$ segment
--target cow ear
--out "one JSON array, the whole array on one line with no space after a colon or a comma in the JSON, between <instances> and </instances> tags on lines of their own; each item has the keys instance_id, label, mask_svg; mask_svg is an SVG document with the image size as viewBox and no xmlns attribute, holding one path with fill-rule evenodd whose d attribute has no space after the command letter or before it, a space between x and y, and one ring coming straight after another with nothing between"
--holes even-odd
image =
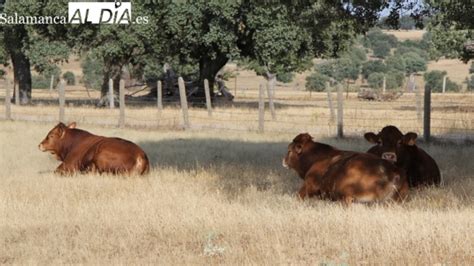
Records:
<instances>
[{"instance_id":1,"label":"cow ear","mask_svg":"<svg viewBox=\"0 0 474 266\"><path fill-rule=\"evenodd\" d=\"M412 146L416 144L417 134L413 132L407 132L403 137L403 143L407 145Z\"/></svg>"},{"instance_id":2,"label":"cow ear","mask_svg":"<svg viewBox=\"0 0 474 266\"><path fill-rule=\"evenodd\" d=\"M380 143L380 139L377 135L372 132L369 132L364 134L364 137L368 142L376 144Z\"/></svg>"},{"instance_id":3,"label":"cow ear","mask_svg":"<svg viewBox=\"0 0 474 266\"><path fill-rule=\"evenodd\" d=\"M297 154L301 154L303 149L303 146L300 144L296 144L295 146L295 150Z\"/></svg>"},{"instance_id":4,"label":"cow ear","mask_svg":"<svg viewBox=\"0 0 474 266\"><path fill-rule=\"evenodd\" d=\"M76 122L71 122L73 123L70 123L67 127L71 129L72 129L76 128L76 124L77 126Z\"/></svg>"}]
</instances>

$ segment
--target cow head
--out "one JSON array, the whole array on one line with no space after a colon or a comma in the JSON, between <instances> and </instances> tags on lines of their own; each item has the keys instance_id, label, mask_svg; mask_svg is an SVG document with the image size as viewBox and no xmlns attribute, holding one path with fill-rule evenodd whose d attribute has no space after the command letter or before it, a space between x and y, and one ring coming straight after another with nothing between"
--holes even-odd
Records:
<instances>
[{"instance_id":1,"label":"cow head","mask_svg":"<svg viewBox=\"0 0 474 266\"><path fill-rule=\"evenodd\" d=\"M414 146L416 143L417 134L412 132L408 132L407 134L403 135L397 127L393 126L386 126L377 134L370 132L364 134L365 139L371 143L376 144L376 146L372 147L368 152L379 156L384 159L395 163L410 155L408 153L410 146Z\"/></svg>"},{"instance_id":2,"label":"cow head","mask_svg":"<svg viewBox=\"0 0 474 266\"><path fill-rule=\"evenodd\" d=\"M286 168L297 169L299 168L300 161L300 157L301 157L305 148L309 143L313 143L313 140L311 136L307 133L303 133L298 135L293 139L293 141L288 146L288 150L286 155L283 159L282 161L282 165Z\"/></svg>"},{"instance_id":3,"label":"cow head","mask_svg":"<svg viewBox=\"0 0 474 266\"><path fill-rule=\"evenodd\" d=\"M61 148L62 141L64 138L68 129L72 129L76 127L76 123L74 122L66 126L65 124L61 123L57 124L53 129L51 129L45 138L39 145L39 149L44 152L48 151L49 152L57 156L59 156L59 152Z\"/></svg>"}]
</instances>

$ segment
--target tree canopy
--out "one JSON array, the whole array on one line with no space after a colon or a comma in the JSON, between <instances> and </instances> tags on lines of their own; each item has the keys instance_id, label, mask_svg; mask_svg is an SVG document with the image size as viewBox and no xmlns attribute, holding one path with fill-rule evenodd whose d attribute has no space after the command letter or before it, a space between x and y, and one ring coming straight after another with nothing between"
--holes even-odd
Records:
<instances>
[{"instance_id":1,"label":"tree canopy","mask_svg":"<svg viewBox=\"0 0 474 266\"><path fill-rule=\"evenodd\" d=\"M208 79L211 86L218 71L230 60L246 61L248 67L263 75L274 74L290 78L292 73L310 69L312 58L331 58L346 57L345 52L352 46L357 35L365 33L377 23L380 12L387 7L392 11L387 19L388 23L400 20L395 15L413 1L407 0L377 1L259 1L243 0L239 1L197 0L193 1L132 1L133 14L150 17L148 24L108 25L72 24L50 25L3 25L0 29L0 63L6 63L8 57L13 64L15 78L19 84L22 98L26 103L31 97L31 67L40 73L54 70L54 65L67 60L71 53L92 53L103 67L101 86L104 95L108 79L119 79L123 66L130 66L137 75L156 78L165 63L169 63L178 74L194 76L194 84L202 90L203 79ZM464 57L461 46L472 33L470 17L472 6L457 5L447 1L426 1L426 5L411 5L415 19L417 14L427 14L435 16L429 41L439 50L449 50L453 42L448 42L445 47L440 47L440 33L452 28L457 49L453 56ZM8 14L35 15L67 15L68 0L52 1L7 0L0 10ZM366 35L365 42L368 47L377 50L378 57L387 57L387 42L391 49L399 45L394 36L384 34L379 30L372 30ZM366 54L359 51L345 59L337 60L335 66L342 71L335 79L354 79Z\"/></svg>"}]
</instances>

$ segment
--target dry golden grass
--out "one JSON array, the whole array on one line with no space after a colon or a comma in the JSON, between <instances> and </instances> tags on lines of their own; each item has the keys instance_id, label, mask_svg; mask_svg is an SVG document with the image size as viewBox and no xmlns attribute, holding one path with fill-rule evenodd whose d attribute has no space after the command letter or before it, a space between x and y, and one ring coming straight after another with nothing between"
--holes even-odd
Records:
<instances>
[{"instance_id":1,"label":"dry golden grass","mask_svg":"<svg viewBox=\"0 0 474 266\"><path fill-rule=\"evenodd\" d=\"M384 33L394 35L399 41L410 40L421 40L423 36L423 34L427 31L423 30L383 30Z\"/></svg>"},{"instance_id":2,"label":"dry golden grass","mask_svg":"<svg viewBox=\"0 0 474 266\"><path fill-rule=\"evenodd\" d=\"M285 153L287 143L295 136L287 134L272 134L169 131L152 131L89 127L85 128L97 134L127 138L141 145L149 155L152 165L152 172L144 178L87 175L60 177L51 173L59 163L37 149L37 145L53 125L52 123L11 122L1 121L0 126L0 214L0 263L13 264L145 264L356 264L474 264L474 248L474 181L472 157L474 146L435 145L423 146L439 163L444 179L443 187L413 192L406 203L368 206L355 204L347 209L337 203L312 200L300 202L293 196L301 182L295 174L281 167L281 158ZM360 139L352 140L318 139L341 148L363 151L370 146Z\"/></svg>"}]
</instances>

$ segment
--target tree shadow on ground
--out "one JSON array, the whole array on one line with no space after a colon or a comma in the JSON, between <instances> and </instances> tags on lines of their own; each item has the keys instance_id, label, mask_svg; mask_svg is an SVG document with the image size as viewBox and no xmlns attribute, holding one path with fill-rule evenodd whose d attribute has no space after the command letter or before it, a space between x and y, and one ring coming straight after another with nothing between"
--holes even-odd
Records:
<instances>
[{"instance_id":1,"label":"tree shadow on ground","mask_svg":"<svg viewBox=\"0 0 474 266\"><path fill-rule=\"evenodd\" d=\"M236 195L241 191L253 187L260 191L271 189L281 194L290 194L295 192L301 181L294 172L284 168L281 163L286 151L288 143L278 142L250 142L235 140L227 140L207 138L203 139L198 138L194 139L171 139L138 143L147 153L153 167L172 168L182 171L192 172L204 170L214 176L212 185L231 197Z\"/></svg>"},{"instance_id":2,"label":"tree shadow on ground","mask_svg":"<svg viewBox=\"0 0 474 266\"><path fill-rule=\"evenodd\" d=\"M150 141L137 143L147 151L152 167L169 168L194 173L204 170L214 176L211 185L231 198L238 196L240 192L252 187L260 191L271 190L272 193L283 195L294 195L302 184L302 181L293 170L285 169L282 165L282 158L285 156L290 139L286 142L252 142L241 140L225 140L217 138L180 138L176 139L168 139L157 141ZM425 148L437 160L442 172L451 175L455 174L451 169L464 176L473 167L459 162L465 159L443 162L440 157L443 154L455 154L459 151L457 146L447 149L446 145L430 145ZM315 141L326 143L341 149L364 152L372 146L361 138L338 139L334 138L320 138ZM454 186L462 180L449 177L447 186ZM474 150L472 146L467 150ZM466 155L467 151L462 154Z\"/></svg>"}]
</instances>

